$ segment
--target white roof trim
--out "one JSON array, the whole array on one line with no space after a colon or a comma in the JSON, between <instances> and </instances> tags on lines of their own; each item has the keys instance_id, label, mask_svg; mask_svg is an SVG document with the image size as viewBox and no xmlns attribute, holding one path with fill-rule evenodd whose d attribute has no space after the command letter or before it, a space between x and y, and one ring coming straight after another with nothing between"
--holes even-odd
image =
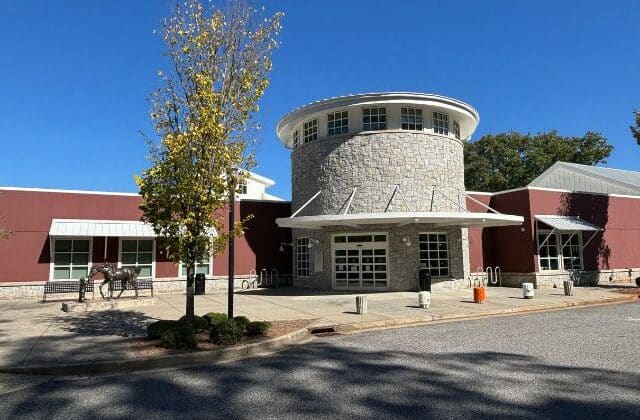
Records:
<instances>
[{"instance_id":1,"label":"white roof trim","mask_svg":"<svg viewBox=\"0 0 640 420\"><path fill-rule=\"evenodd\" d=\"M391 212L387 213L361 213L332 215L300 216L275 219L279 227L297 228L318 229L329 226L345 226L358 227L362 225L389 224L394 225L423 224L433 224L439 226L487 227L521 225L525 219L521 216L489 213L469 212Z\"/></svg>"},{"instance_id":2,"label":"white roof trim","mask_svg":"<svg viewBox=\"0 0 640 420\"><path fill-rule=\"evenodd\" d=\"M58 193L86 194L95 195L104 195L127 196L141 196L137 193L119 192L90 191L88 190L78 190L56 189L39 188L19 187L0 187L0 191L16 191L35 192Z\"/></svg>"},{"instance_id":3,"label":"white roof trim","mask_svg":"<svg viewBox=\"0 0 640 420\"><path fill-rule=\"evenodd\" d=\"M141 221L123 220L97 220L75 219L53 219L51 225L49 232L49 236L62 237L124 237L153 238L157 236L154 231L152 225ZM211 236L217 236L216 230L212 228Z\"/></svg>"},{"instance_id":4,"label":"white roof trim","mask_svg":"<svg viewBox=\"0 0 640 420\"><path fill-rule=\"evenodd\" d=\"M556 230L563 231L602 231L603 229L592 224L584 220L577 216L540 215L535 215L535 220L542 222Z\"/></svg>"}]
</instances>

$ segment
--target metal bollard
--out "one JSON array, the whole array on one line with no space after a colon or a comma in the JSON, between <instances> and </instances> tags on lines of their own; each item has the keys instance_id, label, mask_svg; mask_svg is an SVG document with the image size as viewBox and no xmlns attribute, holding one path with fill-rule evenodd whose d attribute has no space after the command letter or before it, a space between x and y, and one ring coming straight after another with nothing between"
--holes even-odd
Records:
<instances>
[{"instance_id":1,"label":"metal bollard","mask_svg":"<svg viewBox=\"0 0 640 420\"><path fill-rule=\"evenodd\" d=\"M356 313L362 315L367 313L367 297L365 296L356 296Z\"/></svg>"},{"instance_id":2,"label":"metal bollard","mask_svg":"<svg viewBox=\"0 0 640 420\"><path fill-rule=\"evenodd\" d=\"M418 293L419 307L424 309L428 309L430 307L431 301L431 292L426 291L422 291Z\"/></svg>"}]
</instances>

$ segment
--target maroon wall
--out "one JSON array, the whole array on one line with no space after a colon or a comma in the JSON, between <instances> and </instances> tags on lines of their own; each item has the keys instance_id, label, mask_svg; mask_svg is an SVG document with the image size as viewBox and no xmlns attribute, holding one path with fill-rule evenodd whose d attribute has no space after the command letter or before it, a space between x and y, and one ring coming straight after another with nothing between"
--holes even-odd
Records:
<instances>
[{"instance_id":1,"label":"maroon wall","mask_svg":"<svg viewBox=\"0 0 640 420\"><path fill-rule=\"evenodd\" d=\"M492 264L493 258L492 252L493 248L490 244L491 230L482 228L468 228L469 248L470 269L473 273L480 267L485 267ZM486 212L489 210L470 199L468 197L466 201L467 210L471 212ZM491 195L485 194L469 194L470 196L488 206L490 205ZM483 246L486 242L487 246Z\"/></svg>"},{"instance_id":2,"label":"maroon wall","mask_svg":"<svg viewBox=\"0 0 640 420\"><path fill-rule=\"evenodd\" d=\"M608 196L600 194L568 193L538 190L530 190L532 215L564 215L579 216L583 219L597 226L605 229L603 233L597 235L589 244L584 251L583 256L584 267L588 270L605 269L619 269L640 267L640 217L640 198ZM585 242L592 234L584 232L583 238Z\"/></svg>"},{"instance_id":3,"label":"maroon wall","mask_svg":"<svg viewBox=\"0 0 640 420\"><path fill-rule=\"evenodd\" d=\"M49 279L49 231L52 219L140 220L140 196L112 195L62 192L0 190L0 217L5 228L14 233L10 238L0 242L0 282L25 281L43 281ZM281 255L278 250L280 242L290 242L290 234L275 226L275 218L289 216L290 202L250 201L236 202L238 220L250 213L256 215L247 225L247 235L236 239L236 274L247 274L252 267L278 268L282 273L289 272L290 254ZM156 277L176 277L178 273L176 265L164 257L162 249L157 249L156 262ZM93 238L92 258L94 263L104 261L104 238ZM107 250L107 261L116 262L118 257L118 238L109 238ZM226 275L227 260L225 254L214 259L214 275Z\"/></svg>"}]
</instances>

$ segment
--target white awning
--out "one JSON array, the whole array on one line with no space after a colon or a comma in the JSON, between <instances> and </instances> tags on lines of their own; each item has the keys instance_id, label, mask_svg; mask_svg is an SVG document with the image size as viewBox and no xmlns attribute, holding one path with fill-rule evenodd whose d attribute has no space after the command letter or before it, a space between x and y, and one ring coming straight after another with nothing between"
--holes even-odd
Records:
<instances>
[{"instance_id":1,"label":"white awning","mask_svg":"<svg viewBox=\"0 0 640 420\"><path fill-rule=\"evenodd\" d=\"M347 226L358 228L363 225L387 224L401 226L412 224L431 224L435 227L443 226L477 227L488 227L521 225L525 219L521 216L491 213L467 212L388 212L384 213L364 213L329 215L305 216L299 216L275 219L279 227L317 229L329 226Z\"/></svg>"},{"instance_id":2,"label":"white awning","mask_svg":"<svg viewBox=\"0 0 640 420\"><path fill-rule=\"evenodd\" d=\"M561 231L590 231L594 232L601 231L604 230L576 216L541 215L536 215L535 219L540 222L544 223L554 229Z\"/></svg>"},{"instance_id":3,"label":"white awning","mask_svg":"<svg viewBox=\"0 0 640 420\"><path fill-rule=\"evenodd\" d=\"M157 236L154 231L152 225L141 221L119 220L89 220L67 219L53 219L50 229L49 235L59 237L135 237L152 238ZM217 236L215 229L212 229L211 236Z\"/></svg>"}]
</instances>

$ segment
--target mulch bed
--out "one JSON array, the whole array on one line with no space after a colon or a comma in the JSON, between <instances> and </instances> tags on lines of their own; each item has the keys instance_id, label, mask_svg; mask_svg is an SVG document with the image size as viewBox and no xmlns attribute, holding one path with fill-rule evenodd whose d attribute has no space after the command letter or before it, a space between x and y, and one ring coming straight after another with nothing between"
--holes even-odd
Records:
<instances>
[{"instance_id":1,"label":"mulch bed","mask_svg":"<svg viewBox=\"0 0 640 420\"><path fill-rule=\"evenodd\" d=\"M181 350L163 348L159 339L153 340L144 337L131 339L131 349L135 356L143 358L154 356L170 355L212 350L224 347L215 344L209 341L209 331L205 331L197 335L197 348ZM298 320L293 320L271 321L272 326L266 335L254 337L244 337L239 341L237 345L249 344L270 339L284 335L306 327L313 323L317 319L300 319Z\"/></svg>"},{"instance_id":2,"label":"mulch bed","mask_svg":"<svg viewBox=\"0 0 640 420\"><path fill-rule=\"evenodd\" d=\"M619 288L615 290L616 293L625 294L638 295L640 298L640 288L634 287L626 287L624 288Z\"/></svg>"}]
</instances>

